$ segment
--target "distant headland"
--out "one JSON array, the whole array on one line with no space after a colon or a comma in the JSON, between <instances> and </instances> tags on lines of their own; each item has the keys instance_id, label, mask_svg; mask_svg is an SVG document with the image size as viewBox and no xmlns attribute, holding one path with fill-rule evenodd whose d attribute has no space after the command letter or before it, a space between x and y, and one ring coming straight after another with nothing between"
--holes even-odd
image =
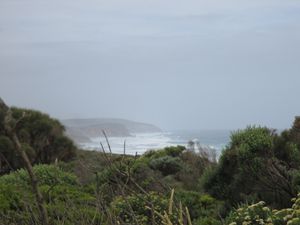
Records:
<instances>
[{"instance_id":1,"label":"distant headland","mask_svg":"<svg viewBox=\"0 0 300 225\"><path fill-rule=\"evenodd\" d=\"M162 130L158 127L154 125L146 123L138 122L124 119L108 118L94 118L90 119L71 119L61 120L62 124L66 127L66 134L76 142L89 142L90 138L99 137L102 133L103 129L109 137L128 137L136 133L150 133L161 132Z\"/></svg>"}]
</instances>

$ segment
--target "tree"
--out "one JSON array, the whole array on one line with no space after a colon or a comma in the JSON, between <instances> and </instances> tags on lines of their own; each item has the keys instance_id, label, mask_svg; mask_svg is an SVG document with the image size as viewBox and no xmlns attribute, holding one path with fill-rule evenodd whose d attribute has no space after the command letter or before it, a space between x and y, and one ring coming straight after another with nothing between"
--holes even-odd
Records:
<instances>
[{"instance_id":1,"label":"tree","mask_svg":"<svg viewBox=\"0 0 300 225\"><path fill-rule=\"evenodd\" d=\"M21 145L25 150L31 164L46 163L51 163L57 160L67 161L73 158L76 152L76 148L72 141L64 135L64 128L59 121L51 118L46 114L34 110L22 109L13 107L11 108L7 107L1 99L0 108L0 173L6 173L24 166L18 152L11 142L11 138L8 138L8 134L4 127L4 119L5 111L10 110L12 119L16 122L15 127L15 131Z\"/></svg>"},{"instance_id":2,"label":"tree","mask_svg":"<svg viewBox=\"0 0 300 225\"><path fill-rule=\"evenodd\" d=\"M6 107L3 107L3 111L4 119L3 126L4 124L4 130L14 145L15 148L18 153L21 157L28 173L31 181L32 188L36 198L36 200L40 214L40 218L41 222L42 225L47 225L49 224L47 210L46 210L42 194L41 193L38 186L38 181L31 164L26 152L22 146L17 135L16 130L18 123L12 116L12 112ZM5 106L5 104L0 98L0 105Z\"/></svg>"},{"instance_id":3,"label":"tree","mask_svg":"<svg viewBox=\"0 0 300 225\"><path fill-rule=\"evenodd\" d=\"M277 149L276 143L277 135L274 131L264 127L257 127L253 126L236 132L232 134L230 143L221 156L218 166L207 176L203 187L213 196L219 199L226 200L229 207L243 201L263 200L272 205L278 207L282 207L289 206L290 202L286 200L295 196L296 192L293 186L293 179L291 167L285 161L280 158L276 157L275 149Z\"/></svg>"}]
</instances>

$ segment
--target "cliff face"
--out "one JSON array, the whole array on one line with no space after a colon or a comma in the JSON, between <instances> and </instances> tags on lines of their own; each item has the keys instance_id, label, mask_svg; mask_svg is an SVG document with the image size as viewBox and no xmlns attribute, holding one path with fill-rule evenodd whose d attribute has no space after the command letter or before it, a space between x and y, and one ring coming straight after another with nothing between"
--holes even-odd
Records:
<instances>
[{"instance_id":1,"label":"cliff face","mask_svg":"<svg viewBox=\"0 0 300 225\"><path fill-rule=\"evenodd\" d=\"M120 119L70 119L66 120L61 121L64 125L66 127L66 131L67 135L77 142L88 142L90 138L102 136L102 131L106 132L107 136L114 137L126 137L130 136L135 133L146 133L161 132L161 129L153 125L144 123L136 122L128 120Z\"/></svg>"}]
</instances>

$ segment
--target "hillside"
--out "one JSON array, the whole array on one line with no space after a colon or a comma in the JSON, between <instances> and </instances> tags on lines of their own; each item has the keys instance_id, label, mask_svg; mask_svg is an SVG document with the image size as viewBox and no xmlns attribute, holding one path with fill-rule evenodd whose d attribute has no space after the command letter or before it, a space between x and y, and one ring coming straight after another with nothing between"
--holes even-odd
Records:
<instances>
[{"instance_id":1,"label":"hillside","mask_svg":"<svg viewBox=\"0 0 300 225\"><path fill-rule=\"evenodd\" d=\"M77 142L88 142L90 138L99 137L102 133L103 129L109 137L126 137L130 136L135 133L146 133L161 132L161 129L151 124L143 123L122 119L112 119L97 118L93 119L73 119L61 120L62 124L66 127L66 134L70 137Z\"/></svg>"},{"instance_id":2,"label":"hillside","mask_svg":"<svg viewBox=\"0 0 300 225\"><path fill-rule=\"evenodd\" d=\"M47 114L34 110L7 106L4 101L0 98L0 175L16 170L24 166L18 150L18 145L14 141L11 131L15 132L14 136L18 137L21 147L25 149L28 159L32 164L51 163L55 162L56 160L63 161L68 161L75 157L77 149L71 139L64 135L64 128L60 122Z\"/></svg>"},{"instance_id":3,"label":"hillside","mask_svg":"<svg viewBox=\"0 0 300 225\"><path fill-rule=\"evenodd\" d=\"M210 161L210 154L202 153L198 154L181 146L174 146L146 152L142 155L133 156L81 150L74 147L72 142L63 135L63 127L58 120L52 118L46 114L33 110L9 107L0 99L0 225L29 225L33 224L54 225L103 225L126 225L130 224L143 225L243 225L247 224L292 225L299 225L300 188L300 117L296 117L291 128L280 133L268 128L259 126L250 126L232 133L229 144L225 147L218 161ZM96 123L92 120L69 121L75 130L82 128L95 132L101 127L113 124L113 128L123 127L130 135L130 129L137 130L139 125L127 121L123 124L110 121ZM15 129L12 137L11 126ZM18 154L23 151L22 158ZM25 171L23 161L27 166Z\"/></svg>"}]
</instances>

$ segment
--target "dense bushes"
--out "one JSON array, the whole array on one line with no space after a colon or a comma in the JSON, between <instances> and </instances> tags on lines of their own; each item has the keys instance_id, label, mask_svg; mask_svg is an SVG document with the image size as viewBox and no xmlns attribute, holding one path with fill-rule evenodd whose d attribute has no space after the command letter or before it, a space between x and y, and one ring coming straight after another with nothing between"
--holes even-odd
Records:
<instances>
[{"instance_id":1,"label":"dense bushes","mask_svg":"<svg viewBox=\"0 0 300 225\"><path fill-rule=\"evenodd\" d=\"M179 190L175 192L175 199L177 202L181 202L184 206L188 207L190 215L190 216L192 220L196 222L192 224L198 224L200 220L204 220L208 219L213 221L214 220L219 220L219 219L218 215L223 203L219 201L207 194L205 194L193 191L192 191Z\"/></svg>"},{"instance_id":2,"label":"dense bushes","mask_svg":"<svg viewBox=\"0 0 300 225\"><path fill-rule=\"evenodd\" d=\"M155 176L156 180L160 180L162 183L164 180L170 185L175 185L175 186L190 190L198 190L198 185L196 181L200 178L207 167L214 165L214 163L196 153L187 150L182 146L176 146L168 147L160 150L147 152L139 158L136 161L134 165L135 174L139 174L139 177L146 179Z\"/></svg>"},{"instance_id":3,"label":"dense bushes","mask_svg":"<svg viewBox=\"0 0 300 225\"><path fill-rule=\"evenodd\" d=\"M153 192L150 192L146 194L138 194L126 196L127 197L122 196L115 198L111 205L113 212L120 217L118 221L121 224L135 224L144 225L151 224L162 225L166 224L170 225L183 224L188 224L189 219L194 225L207 225L212 224L217 225L222 224L218 220L218 210L220 203L210 196L205 194L203 195L196 192L177 191L174 196L172 190L170 195L164 195Z\"/></svg>"},{"instance_id":4,"label":"dense bushes","mask_svg":"<svg viewBox=\"0 0 300 225\"><path fill-rule=\"evenodd\" d=\"M128 194L132 191L140 192L140 188L142 188L149 193L150 191L165 193L169 188L174 187L196 191L198 189L198 185L196 181L200 178L204 170L206 164L210 163L206 160L202 160L201 156L185 151L183 147L179 146L162 149L155 152L153 151L147 153L139 157L120 157L110 161L109 165L100 171L95 170L96 176L96 183L98 191L106 194L106 200L110 201L115 196L121 194L119 186L127 187L121 190L123 193ZM189 176L185 176L188 172Z\"/></svg>"},{"instance_id":5,"label":"dense bushes","mask_svg":"<svg viewBox=\"0 0 300 225\"><path fill-rule=\"evenodd\" d=\"M107 156L100 154L97 156L106 158L110 163L99 171L98 168L93 166L87 169L95 169L95 180L84 185L79 184L80 177L76 177L73 173L66 172L55 165L38 165L34 166L34 171L39 181L39 186L44 198L49 216L51 224L118 224L147 224L152 223L153 217L156 225L164 225L165 221L170 219L173 223L173 225L177 224L181 214L183 220L187 222L188 216L185 207L186 205L190 210L189 212L191 220L196 224L211 224L203 220L212 221L218 218L217 214L219 207L219 202L210 196L193 191L176 190L171 202L170 201L170 189L167 187L173 183L170 179L170 175L174 181L178 178L173 174L164 176L162 172L158 169L151 169L150 165L152 160L158 160L161 158L168 157L180 160L186 168L190 161L182 160L181 155L173 157L164 153L164 149L156 153L163 155L160 157L156 155L149 160L143 158ZM12 173L0 177L0 218L7 224L32 224L36 223L38 217L37 209L31 189L29 178L25 170L21 169ZM147 173L147 177L139 177L141 172L141 168L148 168ZM68 167L64 162L63 167L68 169L68 171L74 171L69 166L77 166L71 162ZM169 209L171 203L173 212L169 214ZM143 184L148 183L147 188L143 189ZM86 152L86 155L95 155L91 152ZM157 175L162 179L158 180ZM158 183L163 186L158 187ZM177 187L182 187L185 185L180 185ZM175 181L179 184L180 180ZM163 211L167 212L166 216Z\"/></svg>"},{"instance_id":6,"label":"dense bushes","mask_svg":"<svg viewBox=\"0 0 300 225\"><path fill-rule=\"evenodd\" d=\"M299 122L296 118L293 128L283 132L280 136L271 130L261 127L249 127L244 130L238 131L232 134L231 141L223 153L216 168L206 173L202 178L202 183L205 190L213 196L217 198L225 201L228 209L240 202L251 201L258 201L262 200L275 207L288 207L290 203L289 199L296 195L299 190L299 186L300 182L298 169L300 164L299 157L300 152L298 146L298 141L295 128Z\"/></svg>"},{"instance_id":7,"label":"dense bushes","mask_svg":"<svg viewBox=\"0 0 300 225\"><path fill-rule=\"evenodd\" d=\"M223 152L218 162L212 162L206 157L187 150L183 146L169 147L155 151L150 151L141 156L126 156L80 151L75 160L71 162L53 162L57 160L67 160L74 155L74 144L63 135L63 128L59 122L45 115L35 111L12 108L13 116L16 120L16 130L23 148L31 160L45 204L51 225L117 224L194 225L212 225L229 224L233 225L262 224L287 225L300 224L300 194L291 204L290 199L300 191L300 118L296 118L292 128L279 134L267 128L253 126L233 133L230 142ZM21 225L38 224L38 211L27 172L23 169L16 170L22 163L3 127L4 114L0 112L0 165L2 172L15 171L0 177L0 224L11 225L19 224ZM39 163L51 163L49 165Z\"/></svg>"},{"instance_id":8,"label":"dense bushes","mask_svg":"<svg viewBox=\"0 0 300 225\"><path fill-rule=\"evenodd\" d=\"M176 158L169 156L165 156L163 157L151 160L149 164L151 168L155 170L159 170L164 176L177 173L179 171L182 169L182 161L178 158L176 156Z\"/></svg>"},{"instance_id":9,"label":"dense bushes","mask_svg":"<svg viewBox=\"0 0 300 225\"><path fill-rule=\"evenodd\" d=\"M230 214L227 219L227 223L230 225L243 225L248 224L259 225L263 224L278 225L300 225L300 193L297 198L292 199L293 204L291 208L289 208L278 210L273 210L266 206L265 202L261 201L255 204L250 205L246 205L237 209Z\"/></svg>"},{"instance_id":10,"label":"dense bushes","mask_svg":"<svg viewBox=\"0 0 300 225\"><path fill-rule=\"evenodd\" d=\"M209 162L193 153L181 150L179 154L172 155L174 151L166 153L165 149L155 152L148 153L140 157L128 157L98 154L99 160L93 162L85 156L97 157L95 152L84 152L80 157L81 162L59 164L71 172L66 172L55 165L34 165L34 170L39 180L39 185L45 201L51 224L57 225L66 224L106 224L110 225L117 224L152 224L161 225L165 224L174 225L181 225L180 220L181 215L184 224L188 224L189 218L193 225L216 225L233 223L238 225L267 223L272 219L272 224L285 225L290 220L289 224L297 224L297 219L300 201L296 200L295 204L291 208L275 211L264 203L249 205L245 204L237 210L232 211L226 219L225 218L229 211L224 212L222 198L229 208L228 202L233 197L246 196L243 200L250 202L264 198L254 192L248 196L237 187L242 187L240 176L245 175L249 167L241 168L240 159L246 160L243 156L239 155L240 145L251 146L248 150L255 154L247 159L252 161L256 158L264 158L266 154L258 145L252 143L253 139L246 137L241 130L235 140L244 140L231 142L234 150L226 150L222 156L218 165ZM6 224L34 224L37 220L37 208L30 188L28 174L23 169L0 177L0 218ZM84 185L79 182L80 177L76 177L72 171L77 171L72 167L85 164L94 178ZM164 158L168 158L173 162L180 162L180 170L165 175L160 166L154 167L152 162L160 162L164 165ZM207 191L214 194L219 191L224 194L224 198L221 194L214 197L201 191L196 181L200 179L206 185L213 181L218 183ZM265 136L259 138L261 144L266 143L273 134L260 130L256 133L255 129L261 128L248 128L244 132L254 129L249 132ZM185 172L185 177L191 177L196 184L186 187L185 180L180 180ZM105 167L93 166L100 160L103 164L107 160ZM299 173L295 170L294 178L296 185L299 179ZM176 187L174 195L170 199L170 187ZM85 176L86 172L81 173L77 176ZM169 213L170 203L172 207L172 213ZM269 143L264 146L273 146ZM203 173L204 168L209 168ZM220 171L221 167L226 170ZM230 179L227 184L226 178ZM87 160L91 165L86 164ZM247 185L251 185L248 181Z\"/></svg>"},{"instance_id":11,"label":"dense bushes","mask_svg":"<svg viewBox=\"0 0 300 225\"><path fill-rule=\"evenodd\" d=\"M221 203L208 195L197 192L198 186L196 181L200 178L204 170L207 165L213 165L209 161L194 153L186 151L182 146L177 147L171 147L155 151L150 151L139 157L120 158L115 160L106 168L97 174L97 187L100 196L106 196L102 200L102 204L108 204L115 214L120 216L117 221L122 224L151 224L153 219L151 210L155 210L163 215L163 212L167 210L169 198L169 191L171 187L176 187L174 199L174 213L167 216L173 223L177 225L179 213L178 211L180 202L190 209L190 218L197 224L212 224L207 221L215 221L217 225L218 214ZM162 217L155 213L155 224L165 224ZM195 191L184 191L190 189Z\"/></svg>"},{"instance_id":12,"label":"dense bushes","mask_svg":"<svg viewBox=\"0 0 300 225\"><path fill-rule=\"evenodd\" d=\"M39 181L40 186L41 185L54 185L63 184L74 185L78 184L76 176L70 173L68 173L63 171L58 167L54 165L48 165L42 164L34 167L34 171ZM17 186L24 187L24 188L30 185L30 180L27 172L23 169L20 169L14 172L0 177L0 183L11 184L13 184Z\"/></svg>"},{"instance_id":13,"label":"dense bushes","mask_svg":"<svg viewBox=\"0 0 300 225\"><path fill-rule=\"evenodd\" d=\"M32 164L43 163L49 163L53 162L57 159L58 160L68 161L74 157L76 148L71 140L64 135L64 128L59 121L51 118L47 115L37 111L17 108L11 108L12 115L16 122L14 126L18 137ZM3 116L1 117L0 130L0 173L5 173L23 167L22 161L15 150L14 145L6 133L4 127L4 116ZM3 109L1 112L4 115Z\"/></svg>"},{"instance_id":14,"label":"dense bushes","mask_svg":"<svg viewBox=\"0 0 300 225\"><path fill-rule=\"evenodd\" d=\"M158 215L152 211L160 212L167 211L168 205L168 199L163 195L154 192L150 192L147 194L138 194L126 196L120 196L115 198L111 204L112 210L118 218L118 222L122 224L135 224L144 225L151 224L152 220L154 220L156 224L162 224L162 218Z\"/></svg>"},{"instance_id":15,"label":"dense bushes","mask_svg":"<svg viewBox=\"0 0 300 225\"><path fill-rule=\"evenodd\" d=\"M46 207L52 224L61 224L61 221L65 221L64 224L82 224L94 221L94 224L100 224L100 220L101 216L97 212L95 196L93 192L88 191L78 183L76 176L72 174L63 171L56 166L50 165L38 165L34 167L34 171L39 180L39 185L46 203ZM0 177L0 216L2 224L35 224L38 220L37 207L31 189L29 178L27 172L22 169L15 172Z\"/></svg>"}]
</instances>

